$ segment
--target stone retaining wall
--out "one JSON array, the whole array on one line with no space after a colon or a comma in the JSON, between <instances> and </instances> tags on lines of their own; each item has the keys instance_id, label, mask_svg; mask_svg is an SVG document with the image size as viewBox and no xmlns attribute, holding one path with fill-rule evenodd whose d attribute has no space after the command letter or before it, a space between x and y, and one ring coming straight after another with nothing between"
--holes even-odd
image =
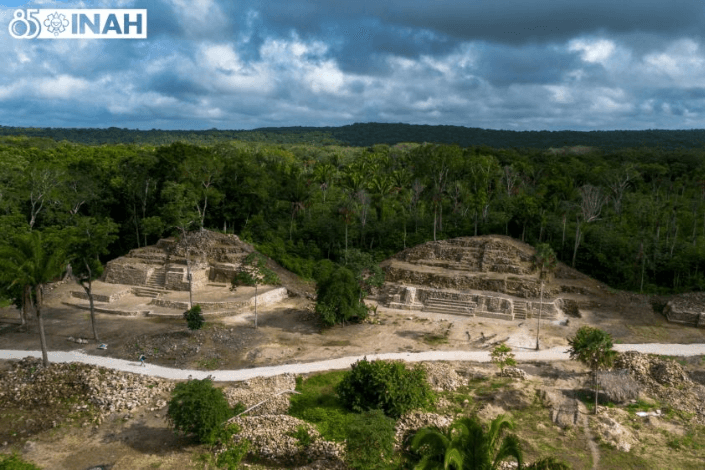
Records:
<instances>
[{"instance_id":1,"label":"stone retaining wall","mask_svg":"<svg viewBox=\"0 0 705 470\"><path fill-rule=\"evenodd\" d=\"M151 265L140 263L123 264L115 261L108 262L102 280L107 283L130 285L146 285L147 281L154 271L155 267Z\"/></svg>"},{"instance_id":2,"label":"stone retaining wall","mask_svg":"<svg viewBox=\"0 0 705 470\"><path fill-rule=\"evenodd\" d=\"M131 293L131 289L127 289L108 295L98 294L92 293L94 302L98 302L109 303L114 302L127 295ZM84 300L89 300L88 294L84 291L72 291L71 294L72 297Z\"/></svg>"},{"instance_id":3,"label":"stone retaining wall","mask_svg":"<svg viewBox=\"0 0 705 470\"><path fill-rule=\"evenodd\" d=\"M247 307L254 307L255 299L254 295L251 299L242 301L209 302L195 301L193 302L201 306L202 311L235 310ZM277 303L286 298L288 294L285 287L280 287L262 293L257 296L257 305L262 306ZM152 299L148 304L163 307L184 310L188 309L188 301L177 301L165 299Z\"/></svg>"},{"instance_id":4,"label":"stone retaining wall","mask_svg":"<svg viewBox=\"0 0 705 470\"><path fill-rule=\"evenodd\" d=\"M424 288L418 286L414 287L414 304L412 308L405 300L408 295L409 286L403 286L386 284L385 295L382 302L390 308L409 310L421 310L430 300L435 299L465 303L475 303L476 307L468 315L473 316L484 316L491 318L514 319L514 300L510 298L470 292L456 292ZM544 300L541 313L543 318L549 319L557 317L561 312L562 299ZM538 317L540 301L526 301L527 318Z\"/></svg>"},{"instance_id":5,"label":"stone retaining wall","mask_svg":"<svg viewBox=\"0 0 705 470\"><path fill-rule=\"evenodd\" d=\"M387 266L385 280L390 283L426 286L437 289L471 290L503 293L522 298L537 298L540 294L540 280L533 278L523 278L510 276L505 279L479 275L469 276L450 273L433 273L421 271L415 271L395 266ZM547 287L544 291L544 298L553 298L557 294L556 289Z\"/></svg>"}]
</instances>

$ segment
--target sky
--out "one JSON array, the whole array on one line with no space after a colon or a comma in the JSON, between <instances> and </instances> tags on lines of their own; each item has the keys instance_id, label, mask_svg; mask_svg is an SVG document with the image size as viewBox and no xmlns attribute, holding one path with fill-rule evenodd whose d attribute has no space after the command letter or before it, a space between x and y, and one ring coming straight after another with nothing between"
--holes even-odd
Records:
<instances>
[{"instance_id":1,"label":"sky","mask_svg":"<svg viewBox=\"0 0 705 470\"><path fill-rule=\"evenodd\" d=\"M338 126L362 122L377 122L459 126L514 130L623 130L704 128L705 121L705 1L686 0L617 2L613 0L391 0L98 0L92 1L0 0L0 125L8 126L155 129L245 129L286 126ZM147 39L20 39L10 36L9 27L16 9L147 8Z\"/></svg>"}]
</instances>

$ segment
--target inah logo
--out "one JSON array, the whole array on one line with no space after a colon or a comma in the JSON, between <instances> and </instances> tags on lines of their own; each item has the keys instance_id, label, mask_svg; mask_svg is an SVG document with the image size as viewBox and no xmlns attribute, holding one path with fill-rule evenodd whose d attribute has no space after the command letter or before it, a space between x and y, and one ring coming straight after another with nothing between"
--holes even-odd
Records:
<instances>
[{"instance_id":1,"label":"inah logo","mask_svg":"<svg viewBox=\"0 0 705 470\"><path fill-rule=\"evenodd\" d=\"M69 22L64 15L57 12L50 15L45 19L43 23L49 32L54 34L54 36L58 36L59 34L64 32L69 24Z\"/></svg>"},{"instance_id":2,"label":"inah logo","mask_svg":"<svg viewBox=\"0 0 705 470\"><path fill-rule=\"evenodd\" d=\"M26 10L15 10L13 17L8 27L11 36L18 39L85 39L90 38L113 39L147 39L147 9L68 9L54 10L28 9Z\"/></svg>"}]
</instances>

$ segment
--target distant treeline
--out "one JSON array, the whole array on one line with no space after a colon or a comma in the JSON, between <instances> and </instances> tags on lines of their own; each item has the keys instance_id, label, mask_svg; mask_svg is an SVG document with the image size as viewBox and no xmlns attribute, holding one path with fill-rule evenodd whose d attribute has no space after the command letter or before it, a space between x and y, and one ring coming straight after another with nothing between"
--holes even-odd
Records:
<instances>
[{"instance_id":1,"label":"distant treeline","mask_svg":"<svg viewBox=\"0 0 705 470\"><path fill-rule=\"evenodd\" d=\"M334 145L346 145L356 147L364 147L380 144L394 145L402 142L456 144L462 147L475 146L486 146L494 148L524 148L543 149L579 146L595 147L607 151L623 148L651 147L667 150L701 148L705 145L705 130L699 129L684 130L602 131L527 131L493 130L445 125L414 125L399 123L358 123L339 127L270 127L251 130L222 130L214 129L197 131L189 130L135 130L112 127L105 129L0 127L0 135L24 135L28 137L42 137L91 145L114 144L133 144L166 145L176 142L183 142L198 145L210 145L235 140L250 142L265 142L281 144Z\"/></svg>"}]
</instances>

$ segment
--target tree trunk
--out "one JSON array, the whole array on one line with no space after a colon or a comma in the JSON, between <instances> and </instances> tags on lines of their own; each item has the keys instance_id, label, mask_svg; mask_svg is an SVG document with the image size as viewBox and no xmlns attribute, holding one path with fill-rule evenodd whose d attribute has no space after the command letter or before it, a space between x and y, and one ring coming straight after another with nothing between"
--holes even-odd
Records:
<instances>
[{"instance_id":1,"label":"tree trunk","mask_svg":"<svg viewBox=\"0 0 705 470\"><path fill-rule=\"evenodd\" d=\"M565 240L566 224L566 216L564 215L562 220L563 224L562 242L561 247L561 252L563 252Z\"/></svg>"},{"instance_id":2,"label":"tree trunk","mask_svg":"<svg viewBox=\"0 0 705 470\"><path fill-rule=\"evenodd\" d=\"M27 285L23 287L23 291L22 308L20 312L21 325L28 328L29 324L28 320L29 318L29 311L31 304L31 285Z\"/></svg>"},{"instance_id":3,"label":"tree trunk","mask_svg":"<svg viewBox=\"0 0 705 470\"><path fill-rule=\"evenodd\" d=\"M576 224L576 236L574 249L572 261L572 267L575 268L576 259L578 248L579 247L581 234L580 229L580 223L579 220Z\"/></svg>"},{"instance_id":4,"label":"tree trunk","mask_svg":"<svg viewBox=\"0 0 705 470\"><path fill-rule=\"evenodd\" d=\"M36 314L38 322L43 363L44 367L48 367L49 363L48 356L48 351L44 329L43 318L41 313L42 297L41 289L41 285L35 285L36 309Z\"/></svg>"},{"instance_id":5,"label":"tree trunk","mask_svg":"<svg viewBox=\"0 0 705 470\"><path fill-rule=\"evenodd\" d=\"M542 279L540 290L540 300L539 311L538 320L537 331L536 346L536 350L538 351L540 347L539 342L540 326L542 311L543 295L544 283Z\"/></svg>"},{"instance_id":6,"label":"tree trunk","mask_svg":"<svg viewBox=\"0 0 705 470\"><path fill-rule=\"evenodd\" d=\"M193 308L192 295L192 275L190 265L190 255L187 251L187 278L189 285L189 310Z\"/></svg>"},{"instance_id":7,"label":"tree trunk","mask_svg":"<svg viewBox=\"0 0 705 470\"><path fill-rule=\"evenodd\" d=\"M598 374L598 370L596 369L594 370L595 388L595 407L594 414L597 414L598 408L598 395L599 391Z\"/></svg>"},{"instance_id":8,"label":"tree trunk","mask_svg":"<svg viewBox=\"0 0 705 470\"><path fill-rule=\"evenodd\" d=\"M92 272L88 263L84 261L86 267L88 272L88 278L87 285L81 282L81 286L83 287L87 294L89 299L89 303L91 324L93 335L95 341L100 342L97 332L95 317L94 302L92 291Z\"/></svg>"},{"instance_id":9,"label":"tree trunk","mask_svg":"<svg viewBox=\"0 0 705 470\"><path fill-rule=\"evenodd\" d=\"M436 233L437 215L437 209L434 208L433 230L433 237L434 243L436 240Z\"/></svg>"}]
</instances>

